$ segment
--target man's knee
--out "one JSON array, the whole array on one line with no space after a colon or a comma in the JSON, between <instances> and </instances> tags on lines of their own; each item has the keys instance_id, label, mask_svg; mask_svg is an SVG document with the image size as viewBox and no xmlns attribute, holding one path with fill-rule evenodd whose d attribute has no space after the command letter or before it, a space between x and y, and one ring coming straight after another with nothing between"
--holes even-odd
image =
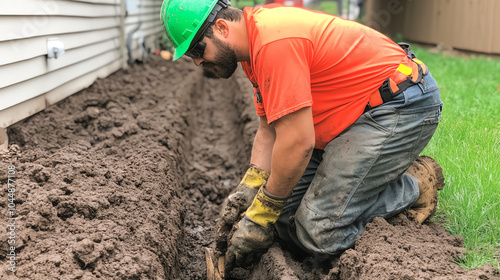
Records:
<instances>
[{"instance_id":1,"label":"man's knee","mask_svg":"<svg viewBox=\"0 0 500 280\"><path fill-rule=\"evenodd\" d=\"M315 220L298 215L295 219L295 225L298 243L300 242L301 247L305 248L310 254L319 257L326 257L337 256L354 245L355 240L361 233L362 227L358 228L355 224L351 224L344 226L338 225L326 218L321 220Z\"/></svg>"}]
</instances>

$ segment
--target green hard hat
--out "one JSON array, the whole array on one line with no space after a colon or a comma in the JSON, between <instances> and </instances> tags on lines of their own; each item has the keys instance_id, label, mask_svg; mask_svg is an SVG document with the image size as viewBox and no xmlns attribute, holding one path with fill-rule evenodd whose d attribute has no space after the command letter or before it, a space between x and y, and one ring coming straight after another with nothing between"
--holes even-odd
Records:
<instances>
[{"instance_id":1,"label":"green hard hat","mask_svg":"<svg viewBox=\"0 0 500 280\"><path fill-rule=\"evenodd\" d=\"M173 47L173 60L176 60L186 53L198 31L199 31L205 21L211 14L217 4L221 3L212 19L212 22L217 12L222 8L226 8L230 0L164 0L161 9L161 20L163 21L167 35Z\"/></svg>"}]
</instances>

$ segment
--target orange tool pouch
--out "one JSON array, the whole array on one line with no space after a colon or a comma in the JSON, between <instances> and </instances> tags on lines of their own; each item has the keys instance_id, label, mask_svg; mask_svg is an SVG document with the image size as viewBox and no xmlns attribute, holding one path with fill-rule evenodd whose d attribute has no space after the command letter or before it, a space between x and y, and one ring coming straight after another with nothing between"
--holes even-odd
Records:
<instances>
[{"instance_id":1,"label":"orange tool pouch","mask_svg":"<svg viewBox=\"0 0 500 280\"><path fill-rule=\"evenodd\" d=\"M405 51L410 59L405 63L401 63L391 77L387 78L378 90L371 94L369 101L366 107L365 112L373 108L391 100L405 90L410 87L421 82L424 76L428 74L428 69L422 62L416 58L414 53L411 50L409 45L405 43L398 43Z\"/></svg>"}]
</instances>

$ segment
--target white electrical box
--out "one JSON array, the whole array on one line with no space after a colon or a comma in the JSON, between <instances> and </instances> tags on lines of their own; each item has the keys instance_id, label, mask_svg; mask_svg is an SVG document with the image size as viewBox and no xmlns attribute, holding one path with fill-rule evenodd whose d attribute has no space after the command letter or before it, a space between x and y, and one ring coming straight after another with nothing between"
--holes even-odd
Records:
<instances>
[{"instance_id":1,"label":"white electrical box","mask_svg":"<svg viewBox=\"0 0 500 280\"><path fill-rule=\"evenodd\" d=\"M53 58L57 59L58 58L65 53L64 44L64 43L56 38L51 38L47 40L48 58Z\"/></svg>"}]
</instances>

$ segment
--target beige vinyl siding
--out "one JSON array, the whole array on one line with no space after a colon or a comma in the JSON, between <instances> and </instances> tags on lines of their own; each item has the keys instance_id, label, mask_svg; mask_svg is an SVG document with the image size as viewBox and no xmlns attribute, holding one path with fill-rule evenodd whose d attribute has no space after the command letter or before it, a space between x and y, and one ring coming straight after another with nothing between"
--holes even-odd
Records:
<instances>
[{"instance_id":1,"label":"beige vinyl siding","mask_svg":"<svg viewBox=\"0 0 500 280\"><path fill-rule=\"evenodd\" d=\"M407 0L394 1L390 0L366 0L366 24L384 33L392 35L401 34L405 40L434 45L440 45L446 48L452 48L489 54L500 54L500 16L500 0L483 0L479 1L469 0L421 0L417 1Z\"/></svg>"},{"instance_id":2,"label":"beige vinyl siding","mask_svg":"<svg viewBox=\"0 0 500 280\"><path fill-rule=\"evenodd\" d=\"M129 32L135 29L141 22L140 29L133 33L131 45L133 61L145 59L144 50L151 52L155 51L162 29L159 15L162 0L103 0L73 1L35 0L0 0L0 127L6 127L33 114L90 85L98 78L103 78L127 65L128 58L126 45ZM49 38L56 38L64 44L65 53L56 59L47 58L47 42ZM141 46L138 42L145 42ZM124 13L127 8L130 12Z\"/></svg>"},{"instance_id":3,"label":"beige vinyl siding","mask_svg":"<svg viewBox=\"0 0 500 280\"><path fill-rule=\"evenodd\" d=\"M142 37L147 47L154 47L159 43L154 41L159 37L151 36L154 34L161 34L162 30L160 18L160 12L162 1L152 0L137 0L136 10L127 13L127 17L125 19L125 41L129 33L129 32L133 30L141 23L139 30L133 33L132 50L133 57L137 59L142 59L142 55L140 52L139 42L141 37Z\"/></svg>"}]
</instances>

